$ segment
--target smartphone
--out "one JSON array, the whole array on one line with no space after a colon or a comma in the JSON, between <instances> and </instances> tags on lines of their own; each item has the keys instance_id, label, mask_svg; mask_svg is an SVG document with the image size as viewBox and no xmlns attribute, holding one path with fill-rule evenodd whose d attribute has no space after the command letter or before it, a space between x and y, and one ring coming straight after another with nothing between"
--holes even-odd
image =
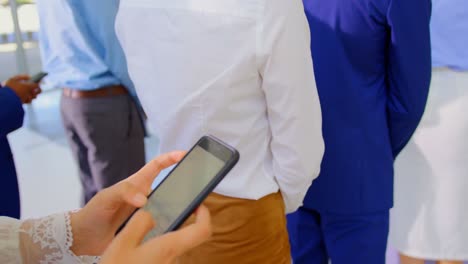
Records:
<instances>
[{"instance_id":1,"label":"smartphone","mask_svg":"<svg viewBox=\"0 0 468 264\"><path fill-rule=\"evenodd\" d=\"M177 230L193 213L235 165L239 159L239 154L237 150L218 139L209 135L201 138L179 163L169 173L166 177L151 193L148 197L148 203L141 209L149 212L157 223L155 228L145 237L145 241L154 237L159 236L165 233ZM124 228L125 224L120 227L118 232Z\"/></svg>"},{"instance_id":2,"label":"smartphone","mask_svg":"<svg viewBox=\"0 0 468 264\"><path fill-rule=\"evenodd\" d=\"M36 83L40 83L44 77L45 77L49 74L44 72L40 72L34 75L30 78L30 82Z\"/></svg>"}]
</instances>

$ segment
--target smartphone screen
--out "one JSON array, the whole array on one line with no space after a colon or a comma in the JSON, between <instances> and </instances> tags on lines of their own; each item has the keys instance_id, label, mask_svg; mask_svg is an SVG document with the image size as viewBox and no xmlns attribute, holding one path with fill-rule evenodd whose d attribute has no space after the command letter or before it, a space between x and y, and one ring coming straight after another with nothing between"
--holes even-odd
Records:
<instances>
[{"instance_id":1,"label":"smartphone screen","mask_svg":"<svg viewBox=\"0 0 468 264\"><path fill-rule=\"evenodd\" d=\"M233 151L207 137L203 137L199 142L156 188L150 195L147 203L142 209L151 213L156 222L156 226L145 238L145 240L160 235L178 228L192 212L202 201L214 188L234 165L238 158L238 151Z\"/></svg>"}]
</instances>

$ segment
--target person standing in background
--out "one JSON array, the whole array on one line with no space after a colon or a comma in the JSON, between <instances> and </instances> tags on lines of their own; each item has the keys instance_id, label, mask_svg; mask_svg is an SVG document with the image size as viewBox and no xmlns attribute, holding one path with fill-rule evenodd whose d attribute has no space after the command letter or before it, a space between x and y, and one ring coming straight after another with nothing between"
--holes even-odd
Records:
<instances>
[{"instance_id":1,"label":"person standing in background","mask_svg":"<svg viewBox=\"0 0 468 264\"><path fill-rule=\"evenodd\" d=\"M8 142L7 135L13 131L21 127L23 123L24 113L22 104L29 104L41 91L37 83L28 82L29 76L23 75L19 75L10 79L6 82L4 88L0 83L0 216L7 216L20 219L20 199L17 176L12 153Z\"/></svg>"},{"instance_id":2,"label":"person standing in background","mask_svg":"<svg viewBox=\"0 0 468 264\"><path fill-rule=\"evenodd\" d=\"M128 61L129 71L150 122L160 139L160 151L189 148L203 134L211 134L225 141L239 150L241 160L206 200L205 205L211 210L213 221L213 238L205 244L187 253L179 259L179 263L220 264L261 264L266 263L285 264L291 261L285 214L296 210L301 204L305 194L313 179L318 175L324 148L322 134L320 104L316 88L310 49L310 33L301 0L252 0L248 1L228 0L156 0L152 1L122 0L116 24L117 32Z\"/></svg>"},{"instance_id":3,"label":"person standing in background","mask_svg":"<svg viewBox=\"0 0 468 264\"><path fill-rule=\"evenodd\" d=\"M433 14L431 24L433 78L427 108L420 125L411 141L398 158L395 167L395 206L391 213L390 237L389 243L401 253L401 264L424 264L424 260L437 260L439 264L460 264L468 260L468 197L466 193L468 189L468 122L468 3L464 0L433 0Z\"/></svg>"},{"instance_id":4,"label":"person standing in background","mask_svg":"<svg viewBox=\"0 0 468 264\"><path fill-rule=\"evenodd\" d=\"M328 264L330 259L333 264L384 264L389 226L389 211L393 204L393 166L394 160L407 143L415 130L424 111L431 75L431 64L429 23L431 11L431 0L364 0L360 1L348 0L304 0L305 10L309 21L312 38L311 46L318 89L322 107L324 137L326 149L320 175L313 183L307 194L302 207L288 218L293 259L295 264Z\"/></svg>"},{"instance_id":5,"label":"person standing in background","mask_svg":"<svg viewBox=\"0 0 468 264\"><path fill-rule=\"evenodd\" d=\"M114 24L119 5L119 0L82 0L78 1L66 0L38 0L37 3L41 26L40 31L41 50L44 66L44 70L48 72L47 83L63 89L61 108L62 116L68 140L79 166L81 180L84 190L84 202L89 201L97 191L116 183L132 174L145 164L143 123L134 99L133 85L128 76L125 59L120 45L115 35Z\"/></svg>"}]
</instances>

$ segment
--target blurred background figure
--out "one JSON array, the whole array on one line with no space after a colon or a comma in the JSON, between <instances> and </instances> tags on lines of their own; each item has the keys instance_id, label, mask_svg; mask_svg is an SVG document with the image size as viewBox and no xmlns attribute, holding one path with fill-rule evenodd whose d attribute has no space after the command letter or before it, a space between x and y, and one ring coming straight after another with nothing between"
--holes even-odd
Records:
<instances>
[{"instance_id":1,"label":"blurred background figure","mask_svg":"<svg viewBox=\"0 0 468 264\"><path fill-rule=\"evenodd\" d=\"M15 218L20 218L20 199L17 176L12 153L6 136L13 131L21 127L23 123L24 112L22 104L27 104L34 100L41 91L37 83L28 82L30 76L20 75L12 78L7 81L4 87L0 86L0 216L7 216Z\"/></svg>"},{"instance_id":2,"label":"blurred background figure","mask_svg":"<svg viewBox=\"0 0 468 264\"><path fill-rule=\"evenodd\" d=\"M84 202L89 201L98 191L123 179L145 164L144 147L144 130L142 118L134 99L133 85L128 76L125 58L114 31L115 18L119 5L119 0L85 0L76 2L71 0L39 0L37 4L41 25L40 33L42 57L45 71L49 73L47 80L48 85L63 88L61 111L68 140L80 169L80 176L84 191Z\"/></svg>"},{"instance_id":3,"label":"blurred background figure","mask_svg":"<svg viewBox=\"0 0 468 264\"><path fill-rule=\"evenodd\" d=\"M397 160L395 174L395 206L391 213L390 244L401 252L401 264L423 264L425 260L439 260L438 263L460 263L464 260L468 260L468 197L466 193L468 189L468 76L468 3L464 0L433 0L433 13L431 25L433 64L433 78L427 108L422 121L413 138Z\"/></svg>"}]
</instances>

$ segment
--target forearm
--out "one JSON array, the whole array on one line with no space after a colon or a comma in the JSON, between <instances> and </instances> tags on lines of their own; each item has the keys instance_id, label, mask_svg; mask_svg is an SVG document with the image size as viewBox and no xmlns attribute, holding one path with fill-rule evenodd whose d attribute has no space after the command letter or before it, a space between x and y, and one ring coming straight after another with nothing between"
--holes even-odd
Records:
<instances>
[{"instance_id":1,"label":"forearm","mask_svg":"<svg viewBox=\"0 0 468 264\"><path fill-rule=\"evenodd\" d=\"M430 51L426 50L426 59L418 59L413 57L413 62L402 62L407 65L399 67L408 69L407 72L399 72L393 74L394 81L390 83L390 88L389 97L387 105L387 119L393 155L396 158L409 141L418 126L423 114L425 110L431 77L430 56ZM413 68L411 70L407 68ZM408 74L413 76L407 76Z\"/></svg>"},{"instance_id":2,"label":"forearm","mask_svg":"<svg viewBox=\"0 0 468 264\"><path fill-rule=\"evenodd\" d=\"M273 172L284 199L287 213L294 212L302 203L305 195L313 180L318 176L324 149L322 134L322 121L320 104L314 74L310 45L310 39L309 26L303 10L302 1L297 0L291 1L269 1L265 13L265 25L262 40L260 47L259 54L266 54L265 59L260 63L261 67L260 71L263 78L262 86L267 104L268 117L272 138L270 146L273 157Z\"/></svg>"},{"instance_id":3,"label":"forearm","mask_svg":"<svg viewBox=\"0 0 468 264\"><path fill-rule=\"evenodd\" d=\"M288 213L296 210L302 203L305 195L313 180L319 175L321 163L324 152L324 143L322 133L322 118L321 109L313 72L312 61L307 59L302 61L301 67L310 71L305 70L296 75L290 75L288 89L283 89L286 93L278 92L276 95L268 94L269 101L272 105L269 110L269 118L272 131L272 139L270 145L273 156L273 171L284 199Z\"/></svg>"},{"instance_id":4,"label":"forearm","mask_svg":"<svg viewBox=\"0 0 468 264\"><path fill-rule=\"evenodd\" d=\"M302 203L308 189L314 179L318 177L320 171L320 167L324 151L324 146L321 129L321 120L320 111L316 109L315 115L313 109L305 108L302 113L310 113L300 118L300 115L285 123L281 132L276 132L271 143L271 147L273 154L273 172L284 199L287 213L297 210ZM312 99L309 105L315 105ZM316 105L318 108L318 101Z\"/></svg>"},{"instance_id":5,"label":"forearm","mask_svg":"<svg viewBox=\"0 0 468 264\"><path fill-rule=\"evenodd\" d=\"M0 217L0 263L4 263L8 264L13 263L22 263L20 254L19 249L19 232L21 224L19 220L11 218L5 217Z\"/></svg>"},{"instance_id":6,"label":"forearm","mask_svg":"<svg viewBox=\"0 0 468 264\"><path fill-rule=\"evenodd\" d=\"M389 113L388 119L389 121L389 131L391 143L392 152L395 159L406 145L407 145L418 126L423 113L422 109L419 113L414 114L410 117L402 117L395 114Z\"/></svg>"},{"instance_id":7,"label":"forearm","mask_svg":"<svg viewBox=\"0 0 468 264\"><path fill-rule=\"evenodd\" d=\"M431 76L431 57L430 34L429 24L431 12L431 3L429 0L407 1L391 0L388 12L388 21L390 29L391 37L389 45L388 64L388 74L387 78L388 86L388 101L387 106L388 122L393 154L395 158L408 142L417 127L422 116L425 108Z\"/></svg>"},{"instance_id":8,"label":"forearm","mask_svg":"<svg viewBox=\"0 0 468 264\"><path fill-rule=\"evenodd\" d=\"M22 263L73 263L95 263L96 259L95 257L82 256L78 257L71 250L73 243L73 234L70 219L70 213L61 213L37 219L30 219L20 222L17 232L18 239L18 252L21 257Z\"/></svg>"}]
</instances>

